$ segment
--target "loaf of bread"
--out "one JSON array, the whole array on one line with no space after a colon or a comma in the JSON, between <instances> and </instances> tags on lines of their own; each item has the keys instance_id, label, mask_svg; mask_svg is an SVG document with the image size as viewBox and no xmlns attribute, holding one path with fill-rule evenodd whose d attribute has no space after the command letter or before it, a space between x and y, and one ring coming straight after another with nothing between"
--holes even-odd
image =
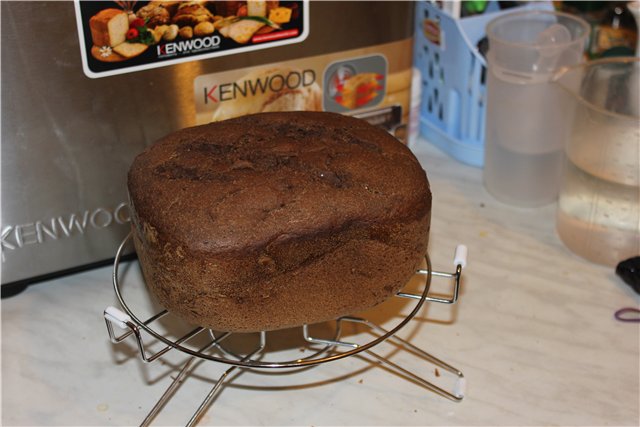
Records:
<instances>
[{"instance_id":1,"label":"loaf of bread","mask_svg":"<svg viewBox=\"0 0 640 427\"><path fill-rule=\"evenodd\" d=\"M332 113L312 112L283 112L257 114L182 130L166 136L136 157L129 171L128 182L135 245L148 289L166 309L189 322L219 331L246 332L277 329L320 322L373 307L398 292L414 273L426 252L430 222L431 196L426 174L409 149L385 131L361 120Z\"/></svg>"},{"instance_id":2,"label":"loaf of bread","mask_svg":"<svg viewBox=\"0 0 640 427\"><path fill-rule=\"evenodd\" d=\"M114 47L122 43L126 40L126 34L129 28L129 20L127 14L122 10L111 8L102 10L91 18L89 24L93 42L97 46L109 46Z\"/></svg>"}]
</instances>

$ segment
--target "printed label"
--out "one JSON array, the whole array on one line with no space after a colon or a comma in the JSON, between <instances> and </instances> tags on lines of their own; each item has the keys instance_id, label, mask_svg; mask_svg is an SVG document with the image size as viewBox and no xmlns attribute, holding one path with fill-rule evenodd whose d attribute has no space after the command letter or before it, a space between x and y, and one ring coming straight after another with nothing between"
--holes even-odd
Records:
<instances>
[{"instance_id":1,"label":"printed label","mask_svg":"<svg viewBox=\"0 0 640 427\"><path fill-rule=\"evenodd\" d=\"M309 30L308 1L261 1L255 0L247 2L227 1L204 2L186 1L76 1L75 6L84 72L90 79L162 67L180 63L302 42L307 37Z\"/></svg>"},{"instance_id":2,"label":"printed label","mask_svg":"<svg viewBox=\"0 0 640 427\"><path fill-rule=\"evenodd\" d=\"M194 91L198 124L202 124L260 112L295 110L304 110L317 111L321 110L321 93L318 81L318 72L313 68L304 66L302 61L292 61L251 68L198 76L194 83ZM299 65L294 67L293 62Z\"/></svg>"},{"instance_id":3,"label":"printed label","mask_svg":"<svg viewBox=\"0 0 640 427\"><path fill-rule=\"evenodd\" d=\"M422 30L424 35L427 40L434 44L438 46L444 51L445 47L444 33L441 28L440 17L437 15L435 19L425 18L422 22Z\"/></svg>"},{"instance_id":4,"label":"printed label","mask_svg":"<svg viewBox=\"0 0 640 427\"><path fill-rule=\"evenodd\" d=\"M130 211L127 203L123 202L113 208L105 207L99 207L91 210L87 209L83 211L66 213L59 216L36 220L31 222L19 224L2 224L0 246L2 263L5 263L9 253L19 250L27 246L44 244L49 241L71 238L84 235L87 230L99 230L115 226L126 224L130 222Z\"/></svg>"},{"instance_id":5,"label":"printed label","mask_svg":"<svg viewBox=\"0 0 640 427\"><path fill-rule=\"evenodd\" d=\"M404 48L407 42L395 42L389 44L310 57L224 72L197 76L194 81L194 96L196 115L196 124L203 124L261 112L278 111L331 111L360 117L388 130L401 139L404 134L402 129L407 123L411 90L411 78L410 57L402 60L399 47ZM407 62L407 67L389 72L387 54L399 62ZM411 54L410 43L406 51L406 56Z\"/></svg>"}]
</instances>

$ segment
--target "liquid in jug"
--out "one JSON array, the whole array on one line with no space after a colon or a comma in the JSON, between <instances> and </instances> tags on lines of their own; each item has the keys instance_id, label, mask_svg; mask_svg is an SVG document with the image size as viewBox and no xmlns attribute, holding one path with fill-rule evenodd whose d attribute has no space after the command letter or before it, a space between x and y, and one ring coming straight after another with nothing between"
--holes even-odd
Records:
<instances>
[{"instance_id":1,"label":"liquid in jug","mask_svg":"<svg viewBox=\"0 0 640 427\"><path fill-rule=\"evenodd\" d=\"M613 266L623 260L640 254L640 103L639 99L640 59L624 58L594 61L562 72L557 82L570 93L574 100L573 116L566 148L566 158L563 183L560 191L557 214L557 232L567 247L582 257L601 264Z\"/></svg>"}]
</instances>

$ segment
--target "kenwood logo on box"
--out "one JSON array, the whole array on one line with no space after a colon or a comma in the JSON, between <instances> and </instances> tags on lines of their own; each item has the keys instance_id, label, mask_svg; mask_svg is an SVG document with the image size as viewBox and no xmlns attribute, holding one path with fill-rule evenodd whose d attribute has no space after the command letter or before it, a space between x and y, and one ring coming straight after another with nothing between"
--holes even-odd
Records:
<instances>
[{"instance_id":1,"label":"kenwood logo on box","mask_svg":"<svg viewBox=\"0 0 640 427\"><path fill-rule=\"evenodd\" d=\"M218 48L221 42L221 38L217 35L206 37L168 43L157 46L157 54L159 58L164 58L176 55L210 50Z\"/></svg>"},{"instance_id":2,"label":"kenwood logo on box","mask_svg":"<svg viewBox=\"0 0 640 427\"><path fill-rule=\"evenodd\" d=\"M2 252L2 262L5 262L5 252L17 250L29 245L41 244L49 240L54 240L82 235L90 229L103 229L115 225L121 225L130 222L130 211L127 203L122 202L113 209L99 207L92 210L86 210L80 213L73 213L32 222L15 225L3 225L0 244Z\"/></svg>"},{"instance_id":3,"label":"kenwood logo on box","mask_svg":"<svg viewBox=\"0 0 640 427\"><path fill-rule=\"evenodd\" d=\"M294 90L310 86L316 82L316 74L314 70L310 69L304 70L292 70L287 73L282 73L276 72L263 77L220 84L206 85L203 88L204 104L216 103L233 100L239 97L249 97L268 92L276 93L286 90Z\"/></svg>"}]
</instances>

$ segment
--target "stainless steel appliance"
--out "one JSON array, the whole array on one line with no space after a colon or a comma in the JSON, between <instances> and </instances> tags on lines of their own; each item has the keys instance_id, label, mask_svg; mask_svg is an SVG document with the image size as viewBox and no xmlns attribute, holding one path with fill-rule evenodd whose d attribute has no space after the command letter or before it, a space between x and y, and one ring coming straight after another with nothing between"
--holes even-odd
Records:
<instances>
[{"instance_id":1,"label":"stainless steel appliance","mask_svg":"<svg viewBox=\"0 0 640 427\"><path fill-rule=\"evenodd\" d=\"M103 63L106 72L101 74L102 66L91 68L91 63L102 54L111 54L110 46L99 46L87 11L91 8L121 9L134 13L149 2L83 2L14 1L1 3L2 70L2 242L2 285L18 285L111 260L119 243L128 231L126 172L134 156L155 140L174 130L207 121L213 100L220 101L212 91L222 85L216 78L231 78L234 70L247 70L267 64L296 64L319 75L333 62L363 56L384 56L388 80L382 102L374 107L401 108L411 89L398 84L401 75L411 68L412 2L299 2L308 22L287 44L270 43L266 35L259 45L238 45L238 53L232 51L180 57L170 56L185 46L197 47L194 43L168 46L164 41L149 47L147 55L155 55L151 60L132 58L131 65ZM203 2L213 9L221 2ZM317 81L322 91L322 76L317 75ZM405 121L409 110L405 108L401 115Z\"/></svg>"}]
</instances>

